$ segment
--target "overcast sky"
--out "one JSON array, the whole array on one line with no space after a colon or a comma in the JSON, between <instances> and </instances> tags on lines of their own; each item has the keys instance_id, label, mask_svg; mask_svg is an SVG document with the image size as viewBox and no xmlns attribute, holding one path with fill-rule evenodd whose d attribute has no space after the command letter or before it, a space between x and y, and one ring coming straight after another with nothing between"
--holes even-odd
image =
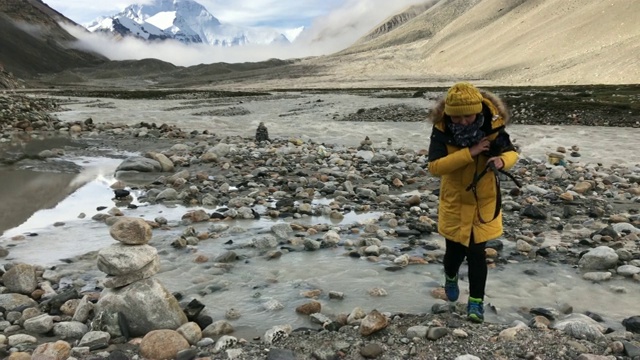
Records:
<instances>
[{"instance_id":1,"label":"overcast sky","mask_svg":"<svg viewBox=\"0 0 640 360\"><path fill-rule=\"evenodd\" d=\"M296 58L328 54L344 49L388 17L403 10L410 5L427 1L425 0L229 0L196 0L221 22L234 25L254 27L273 27L283 31L302 26L307 27L304 35L291 46L280 48L276 46L247 46L223 49L209 46L188 46L174 43L160 44L151 44L135 39L128 39L116 43L104 36L88 35L73 29L67 29L81 40L77 47L97 51L114 60L137 59L153 57L183 66L223 61L228 62L260 61L272 58ZM114 15L133 3L142 4L151 0L42 0L48 5L72 20L80 24L87 24L98 17Z\"/></svg>"}]
</instances>

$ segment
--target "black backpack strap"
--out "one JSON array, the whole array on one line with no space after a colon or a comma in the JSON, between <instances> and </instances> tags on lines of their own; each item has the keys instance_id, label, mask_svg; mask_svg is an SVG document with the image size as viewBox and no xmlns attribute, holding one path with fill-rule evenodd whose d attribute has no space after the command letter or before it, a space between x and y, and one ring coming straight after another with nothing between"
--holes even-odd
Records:
<instances>
[{"instance_id":1,"label":"black backpack strap","mask_svg":"<svg viewBox=\"0 0 640 360\"><path fill-rule=\"evenodd\" d=\"M493 218L487 221L483 219L480 213L479 207L477 207L477 215L479 220L482 224L486 224L496 219L499 215L501 211L502 207L502 201L501 192L500 181L498 173L506 174L516 185L516 186L521 187L520 182L511 174L501 169L499 170L495 167L493 163L489 163L481 172L474 175L474 179L472 183L467 187L466 191L472 191L477 204L478 203L477 188L477 184L482 177L489 172L492 173L495 181L496 189L496 200L494 213Z\"/></svg>"}]
</instances>

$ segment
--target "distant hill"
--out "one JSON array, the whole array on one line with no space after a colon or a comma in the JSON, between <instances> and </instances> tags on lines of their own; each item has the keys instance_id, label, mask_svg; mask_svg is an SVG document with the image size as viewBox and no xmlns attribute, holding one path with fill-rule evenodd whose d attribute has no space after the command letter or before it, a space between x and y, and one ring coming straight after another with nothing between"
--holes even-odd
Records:
<instances>
[{"instance_id":1,"label":"distant hill","mask_svg":"<svg viewBox=\"0 0 640 360\"><path fill-rule=\"evenodd\" d=\"M640 0L440 0L434 4L425 0L423 7L400 17L407 19L395 26L376 27L384 30L371 33L361 39L352 46L334 55L309 60L310 64L321 66L338 78L380 80L418 78L448 82L459 78L474 79L490 83L532 85L563 84L617 84L640 83L640 27L638 23Z\"/></svg>"},{"instance_id":2,"label":"distant hill","mask_svg":"<svg viewBox=\"0 0 640 360\"><path fill-rule=\"evenodd\" d=\"M99 55L72 49L68 47L69 43L75 39L60 26L58 22L77 25L54 10L50 8L40 0L0 0L0 63L6 72L12 73L18 77L30 78L39 74L57 72L62 70L79 66L96 65L108 60Z\"/></svg>"},{"instance_id":3,"label":"distant hill","mask_svg":"<svg viewBox=\"0 0 640 360\"><path fill-rule=\"evenodd\" d=\"M543 85L640 84L640 27L636 21L640 10L640 1L629 0L462 0L425 0L385 20L348 48L331 55L302 59L285 66L239 74L222 74L208 77L206 84L253 88L289 88L394 87L445 86L459 80L469 80L482 85L513 85L518 86ZM194 79L180 78L180 84L195 84Z\"/></svg>"}]
</instances>

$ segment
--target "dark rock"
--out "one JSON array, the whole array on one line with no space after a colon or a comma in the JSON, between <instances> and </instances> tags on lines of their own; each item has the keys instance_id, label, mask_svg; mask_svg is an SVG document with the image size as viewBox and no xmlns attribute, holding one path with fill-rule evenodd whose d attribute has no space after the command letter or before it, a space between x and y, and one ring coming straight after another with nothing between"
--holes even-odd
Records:
<instances>
[{"instance_id":1,"label":"dark rock","mask_svg":"<svg viewBox=\"0 0 640 360\"><path fill-rule=\"evenodd\" d=\"M624 345L624 349L627 356L633 359L640 357L640 344L634 343L628 342L630 341L621 340L622 344Z\"/></svg>"},{"instance_id":2,"label":"dark rock","mask_svg":"<svg viewBox=\"0 0 640 360\"><path fill-rule=\"evenodd\" d=\"M395 272L402 270L403 268L404 267L400 266L394 265L396 266L389 266L385 267L385 269L386 271Z\"/></svg>"},{"instance_id":3,"label":"dark rock","mask_svg":"<svg viewBox=\"0 0 640 360\"><path fill-rule=\"evenodd\" d=\"M504 245L502 241L500 240L494 239L496 240L490 240L486 242L485 247L495 249L496 251L500 251L503 249Z\"/></svg>"},{"instance_id":4,"label":"dark rock","mask_svg":"<svg viewBox=\"0 0 640 360\"><path fill-rule=\"evenodd\" d=\"M576 211L574 207L568 205L563 207L563 218L568 219L576 215Z\"/></svg>"},{"instance_id":5,"label":"dark rock","mask_svg":"<svg viewBox=\"0 0 640 360\"><path fill-rule=\"evenodd\" d=\"M205 315L201 315L197 318L196 322L199 326L201 329L205 329L205 328L213 323L213 318L212 320L211 316Z\"/></svg>"},{"instance_id":6,"label":"dark rock","mask_svg":"<svg viewBox=\"0 0 640 360\"><path fill-rule=\"evenodd\" d=\"M612 226L608 226L592 234L591 237L595 235L608 236L615 240L617 240L619 237L618 233L614 230Z\"/></svg>"},{"instance_id":7,"label":"dark rock","mask_svg":"<svg viewBox=\"0 0 640 360\"><path fill-rule=\"evenodd\" d=\"M530 314L542 316L552 321L556 319L556 317L553 311L549 309L543 308L534 308L530 309Z\"/></svg>"},{"instance_id":8,"label":"dark rock","mask_svg":"<svg viewBox=\"0 0 640 360\"><path fill-rule=\"evenodd\" d=\"M332 332L339 331L342 326L341 324L335 321L333 321L323 326L324 329L328 331L334 331Z\"/></svg>"},{"instance_id":9,"label":"dark rock","mask_svg":"<svg viewBox=\"0 0 640 360\"><path fill-rule=\"evenodd\" d=\"M521 212L521 216L522 216L533 219L545 220L547 218L547 214L541 209L534 205L527 205L527 206L523 208Z\"/></svg>"},{"instance_id":10,"label":"dark rock","mask_svg":"<svg viewBox=\"0 0 640 360\"><path fill-rule=\"evenodd\" d=\"M430 327L428 330L427 335L427 339L435 341L449 334L449 330L447 328L443 327Z\"/></svg>"},{"instance_id":11,"label":"dark rock","mask_svg":"<svg viewBox=\"0 0 640 360\"><path fill-rule=\"evenodd\" d=\"M408 228L412 230L417 230L419 233L424 234L431 234L433 230L432 226L430 224L426 223L417 222L415 223L408 224Z\"/></svg>"},{"instance_id":12,"label":"dark rock","mask_svg":"<svg viewBox=\"0 0 640 360\"><path fill-rule=\"evenodd\" d=\"M401 229L396 229L396 234L400 237L419 236L421 235L421 232L417 230Z\"/></svg>"},{"instance_id":13,"label":"dark rock","mask_svg":"<svg viewBox=\"0 0 640 360\"><path fill-rule=\"evenodd\" d=\"M176 360L191 360L195 359L198 355L198 349L192 348L188 348L190 349L184 349L178 352L176 356Z\"/></svg>"},{"instance_id":14,"label":"dark rock","mask_svg":"<svg viewBox=\"0 0 640 360\"><path fill-rule=\"evenodd\" d=\"M544 247L546 248L541 248L536 251L536 254L540 256L546 257L550 255L551 253L549 249L549 248Z\"/></svg>"},{"instance_id":15,"label":"dark rock","mask_svg":"<svg viewBox=\"0 0 640 360\"><path fill-rule=\"evenodd\" d=\"M118 199L124 198L130 195L130 191L123 189L115 189L114 192L115 198Z\"/></svg>"},{"instance_id":16,"label":"dark rock","mask_svg":"<svg viewBox=\"0 0 640 360\"><path fill-rule=\"evenodd\" d=\"M586 311L585 314L586 315L592 319L598 322L604 322L604 318L600 315L589 311Z\"/></svg>"},{"instance_id":17,"label":"dark rock","mask_svg":"<svg viewBox=\"0 0 640 360\"><path fill-rule=\"evenodd\" d=\"M52 315L61 315L60 308L63 304L69 300L74 299L78 299L79 295L76 289L70 289L54 296L48 301L42 303L41 306L46 310Z\"/></svg>"},{"instance_id":18,"label":"dark rock","mask_svg":"<svg viewBox=\"0 0 640 360\"><path fill-rule=\"evenodd\" d=\"M190 302L189 302L183 311L187 317L188 321L194 321L199 318L198 317L203 309L206 306L196 299L194 299Z\"/></svg>"},{"instance_id":19,"label":"dark rock","mask_svg":"<svg viewBox=\"0 0 640 360\"><path fill-rule=\"evenodd\" d=\"M269 136L267 127L265 126L263 122L260 122L258 127L256 130L256 134L255 138L256 142L269 141Z\"/></svg>"},{"instance_id":20,"label":"dark rock","mask_svg":"<svg viewBox=\"0 0 640 360\"><path fill-rule=\"evenodd\" d=\"M638 316L634 316L624 319L622 323L625 326L626 330L635 333L640 334L640 315L636 315Z\"/></svg>"}]
</instances>

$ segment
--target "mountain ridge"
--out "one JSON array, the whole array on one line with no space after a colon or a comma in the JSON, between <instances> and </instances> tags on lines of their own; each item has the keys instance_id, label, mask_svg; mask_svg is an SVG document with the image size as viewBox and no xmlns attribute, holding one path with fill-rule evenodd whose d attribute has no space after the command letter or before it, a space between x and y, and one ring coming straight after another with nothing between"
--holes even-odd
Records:
<instances>
[{"instance_id":1,"label":"mountain ridge","mask_svg":"<svg viewBox=\"0 0 640 360\"><path fill-rule=\"evenodd\" d=\"M252 44L290 43L289 39L282 33L272 29L263 29L259 30L232 25L222 23L203 6L194 0L153 0L152 2L143 4L132 4L116 15L100 17L85 27L92 32L110 33L125 37L131 36L147 40L177 40L183 43L203 43L208 45L225 47Z\"/></svg>"}]
</instances>

